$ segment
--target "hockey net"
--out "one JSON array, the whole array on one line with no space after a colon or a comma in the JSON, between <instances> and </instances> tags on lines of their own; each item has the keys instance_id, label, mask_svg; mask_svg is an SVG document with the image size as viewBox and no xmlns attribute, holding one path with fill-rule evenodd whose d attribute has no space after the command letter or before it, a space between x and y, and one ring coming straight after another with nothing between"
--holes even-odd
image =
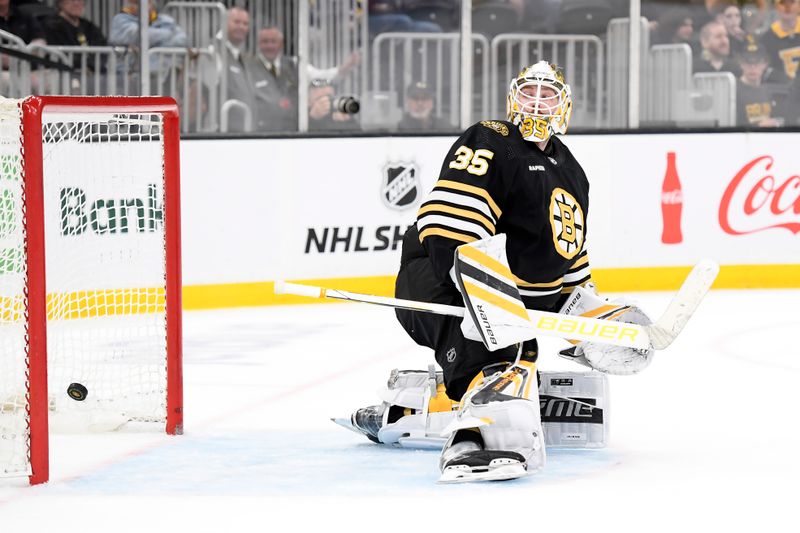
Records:
<instances>
[{"instance_id":1,"label":"hockey net","mask_svg":"<svg viewBox=\"0 0 800 533\"><path fill-rule=\"evenodd\" d=\"M0 101L0 345L0 476L29 476L33 484L48 478L48 427L54 431L107 431L154 423L171 434L182 432L180 321L180 269L177 114L172 101L161 98L78 98L56 97ZM73 393L85 399L75 399L67 393L73 383Z\"/></svg>"}]
</instances>

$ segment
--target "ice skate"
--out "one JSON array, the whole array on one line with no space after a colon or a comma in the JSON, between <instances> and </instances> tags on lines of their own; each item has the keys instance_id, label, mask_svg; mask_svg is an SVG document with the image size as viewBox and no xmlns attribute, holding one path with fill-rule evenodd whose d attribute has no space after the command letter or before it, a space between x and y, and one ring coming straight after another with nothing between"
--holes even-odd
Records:
<instances>
[{"instance_id":1,"label":"ice skate","mask_svg":"<svg viewBox=\"0 0 800 533\"><path fill-rule=\"evenodd\" d=\"M477 450L463 453L447 462L438 481L440 483L458 483L484 481L499 481L516 479L527 475L527 462L521 454L509 451L491 450Z\"/></svg>"}]
</instances>

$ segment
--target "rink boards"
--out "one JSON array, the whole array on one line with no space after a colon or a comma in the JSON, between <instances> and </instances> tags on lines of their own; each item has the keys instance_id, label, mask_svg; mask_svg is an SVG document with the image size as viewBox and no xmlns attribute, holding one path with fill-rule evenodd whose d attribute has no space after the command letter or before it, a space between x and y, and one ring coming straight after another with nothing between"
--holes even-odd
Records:
<instances>
[{"instance_id":1,"label":"rink boards","mask_svg":"<svg viewBox=\"0 0 800 533\"><path fill-rule=\"evenodd\" d=\"M307 280L345 289L389 295L399 261L400 239L435 180L456 137L371 137L363 138L193 140L181 142L184 304L188 309L292 302L271 292L274 279ZM716 288L800 287L800 167L796 153L798 133L726 133L671 135L572 135L563 139L584 167L591 184L587 239L594 276L603 291L674 289L697 260L708 256L723 265ZM669 153L674 153L681 190L662 191ZM675 205L680 209L680 238L675 240ZM663 243L664 224L672 235L674 243Z\"/></svg>"}]
</instances>

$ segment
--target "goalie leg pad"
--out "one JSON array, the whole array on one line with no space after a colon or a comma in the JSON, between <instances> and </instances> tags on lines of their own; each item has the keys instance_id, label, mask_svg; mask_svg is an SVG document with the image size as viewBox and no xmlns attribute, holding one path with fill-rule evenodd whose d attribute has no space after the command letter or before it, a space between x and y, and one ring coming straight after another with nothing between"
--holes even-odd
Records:
<instances>
[{"instance_id":1,"label":"goalie leg pad","mask_svg":"<svg viewBox=\"0 0 800 533\"><path fill-rule=\"evenodd\" d=\"M451 435L443 450L440 462L442 473L440 481L445 482L499 479L509 479L538 471L544 466L546 457L544 438L539 410L538 389L535 364L522 361L484 380L465 395L456 419L444 430ZM457 448L462 443L464 432L471 431L480 435L480 450L469 450L459 454ZM493 452L479 455L478 451ZM493 477L497 468L497 475L503 477Z\"/></svg>"},{"instance_id":2,"label":"goalie leg pad","mask_svg":"<svg viewBox=\"0 0 800 533\"><path fill-rule=\"evenodd\" d=\"M446 439L441 436L442 431L453 418L453 411L459 406L448 397L443 382L442 372L436 372L432 366L426 371L403 371L393 370L385 387L378 391L379 396L384 403L359 409L348 418L332 419L335 423L364 435L373 442L415 448L430 448L441 449Z\"/></svg>"}]
</instances>

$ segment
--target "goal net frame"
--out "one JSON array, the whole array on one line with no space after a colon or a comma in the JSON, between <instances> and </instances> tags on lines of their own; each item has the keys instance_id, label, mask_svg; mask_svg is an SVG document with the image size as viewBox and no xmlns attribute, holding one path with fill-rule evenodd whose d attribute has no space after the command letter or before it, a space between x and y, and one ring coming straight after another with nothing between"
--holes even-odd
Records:
<instances>
[{"instance_id":1,"label":"goal net frame","mask_svg":"<svg viewBox=\"0 0 800 533\"><path fill-rule=\"evenodd\" d=\"M22 183L24 197L25 255L24 263L27 270L27 361L29 460L31 468L30 484L44 483L49 479L48 381L47 346L47 276L45 265L45 239L43 135L43 120L46 113L91 115L112 113L159 114L162 118L163 168L163 224L165 255L166 377L166 433L174 435L183 432L182 346L180 220L179 126L178 106L171 97L98 97L32 96L21 101Z\"/></svg>"}]
</instances>

